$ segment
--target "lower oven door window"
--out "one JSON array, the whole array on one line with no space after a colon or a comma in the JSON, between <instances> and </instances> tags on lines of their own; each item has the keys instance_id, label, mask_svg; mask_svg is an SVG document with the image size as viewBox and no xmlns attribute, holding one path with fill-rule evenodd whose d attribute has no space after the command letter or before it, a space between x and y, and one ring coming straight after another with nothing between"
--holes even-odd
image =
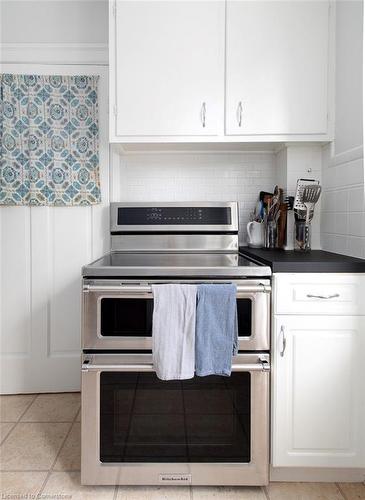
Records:
<instances>
[{"instance_id":1,"label":"lower oven door window","mask_svg":"<svg viewBox=\"0 0 365 500\"><path fill-rule=\"evenodd\" d=\"M251 441L251 372L232 372L231 377L210 376L181 381L160 381L153 372L120 372L106 371L100 373L100 461L104 463L139 462L209 462L248 463L251 459L250 445Z\"/></svg>"}]
</instances>

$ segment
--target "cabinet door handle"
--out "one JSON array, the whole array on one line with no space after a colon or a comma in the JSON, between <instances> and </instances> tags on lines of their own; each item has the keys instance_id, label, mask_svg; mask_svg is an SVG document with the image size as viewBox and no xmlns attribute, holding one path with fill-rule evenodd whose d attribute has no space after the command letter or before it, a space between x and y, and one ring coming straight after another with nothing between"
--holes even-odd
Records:
<instances>
[{"instance_id":1,"label":"cabinet door handle","mask_svg":"<svg viewBox=\"0 0 365 500\"><path fill-rule=\"evenodd\" d=\"M280 352L280 356L283 357L286 349L286 342L285 329L283 325L281 325L280 332L280 337L281 345Z\"/></svg>"},{"instance_id":2,"label":"cabinet door handle","mask_svg":"<svg viewBox=\"0 0 365 500\"><path fill-rule=\"evenodd\" d=\"M335 297L340 297L340 294L336 293L337 294L327 295L328 296L321 295L307 294L307 297L310 298L328 299L337 298Z\"/></svg>"},{"instance_id":3,"label":"cabinet door handle","mask_svg":"<svg viewBox=\"0 0 365 500\"><path fill-rule=\"evenodd\" d=\"M202 127L205 128L206 124L206 103L204 102L202 103L201 112L201 119Z\"/></svg>"},{"instance_id":4,"label":"cabinet door handle","mask_svg":"<svg viewBox=\"0 0 365 500\"><path fill-rule=\"evenodd\" d=\"M242 103L240 100L237 107L236 115L239 128L240 127L242 126L242 112L243 110Z\"/></svg>"}]
</instances>

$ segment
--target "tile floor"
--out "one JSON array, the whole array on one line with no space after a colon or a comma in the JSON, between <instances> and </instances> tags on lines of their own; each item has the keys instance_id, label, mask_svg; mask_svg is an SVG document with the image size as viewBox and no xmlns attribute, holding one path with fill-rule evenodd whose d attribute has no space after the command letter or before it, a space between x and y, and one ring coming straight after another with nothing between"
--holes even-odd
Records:
<instances>
[{"instance_id":1,"label":"tile floor","mask_svg":"<svg viewBox=\"0 0 365 500\"><path fill-rule=\"evenodd\" d=\"M272 483L266 488L244 487L237 488L197 487L86 487L80 486L80 395L76 393L0 396L0 498L37 498L59 498L113 500L272 500L365 500L365 484L355 483Z\"/></svg>"}]
</instances>

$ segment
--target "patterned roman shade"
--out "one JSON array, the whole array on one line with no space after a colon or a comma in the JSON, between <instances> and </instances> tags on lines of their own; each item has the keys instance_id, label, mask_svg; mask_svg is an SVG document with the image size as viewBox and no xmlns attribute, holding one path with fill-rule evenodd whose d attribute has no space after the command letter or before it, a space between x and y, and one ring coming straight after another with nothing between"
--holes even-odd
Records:
<instances>
[{"instance_id":1,"label":"patterned roman shade","mask_svg":"<svg viewBox=\"0 0 365 500\"><path fill-rule=\"evenodd\" d=\"M2 112L0 130L1 142L0 191L0 205L54 205L67 206L95 204L101 202L99 171L98 97L98 76L55 76L1 74L1 108Z\"/></svg>"}]
</instances>

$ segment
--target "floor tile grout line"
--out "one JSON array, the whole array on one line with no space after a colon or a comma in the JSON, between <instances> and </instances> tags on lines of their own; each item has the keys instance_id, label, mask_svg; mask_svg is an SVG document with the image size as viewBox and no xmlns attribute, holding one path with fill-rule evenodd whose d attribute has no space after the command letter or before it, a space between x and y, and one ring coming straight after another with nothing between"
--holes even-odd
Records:
<instances>
[{"instance_id":1,"label":"floor tile grout line","mask_svg":"<svg viewBox=\"0 0 365 500\"><path fill-rule=\"evenodd\" d=\"M13 423L15 424L1 441L0 445L1 447L6 440L7 440L14 430L16 428L17 424L21 422L21 418L22 418L39 395L40 394L33 394L33 398L28 404L25 409L20 415L16 421L12 422L0 422L3 423Z\"/></svg>"},{"instance_id":2,"label":"floor tile grout line","mask_svg":"<svg viewBox=\"0 0 365 500\"><path fill-rule=\"evenodd\" d=\"M62 424L68 423L66 424L71 423L73 424L75 421L73 418L72 420L68 420L56 421L52 420L32 421L25 421L17 422L15 423L19 423L24 424L22 423L31 424L55 424L64 423ZM79 423L77 420L76 423Z\"/></svg>"},{"instance_id":3,"label":"floor tile grout line","mask_svg":"<svg viewBox=\"0 0 365 500\"><path fill-rule=\"evenodd\" d=\"M340 493L344 500L347 500L347 496L346 495L343 491L339 483L335 482L334 484L335 484Z\"/></svg>"},{"instance_id":4,"label":"floor tile grout line","mask_svg":"<svg viewBox=\"0 0 365 500\"><path fill-rule=\"evenodd\" d=\"M23 412L22 412L17 421L17 423L19 423L32 404L34 403L37 398L38 398L39 394L36 394L27 406Z\"/></svg>"},{"instance_id":5,"label":"floor tile grout line","mask_svg":"<svg viewBox=\"0 0 365 500\"><path fill-rule=\"evenodd\" d=\"M3 437L0 442L0 447L3 444L15 427L17 423L18 422L1 422L4 423L12 424L12 426L9 430Z\"/></svg>"},{"instance_id":6,"label":"floor tile grout line","mask_svg":"<svg viewBox=\"0 0 365 500\"><path fill-rule=\"evenodd\" d=\"M76 421L76 419L80 410L81 406L80 404L74 418L72 422L67 422L71 423L70 427L64 439L61 444L61 445L51 466L47 473L45 480L44 480L42 485L38 492L38 496L41 496L47 483L49 478L54 470L54 467L61 452L61 451L65 444ZM63 471L56 471L59 472L65 472Z\"/></svg>"},{"instance_id":7,"label":"floor tile grout line","mask_svg":"<svg viewBox=\"0 0 365 500\"><path fill-rule=\"evenodd\" d=\"M0 472L21 473L28 473L47 472L51 469L0 469ZM80 472L80 469L67 469L60 471L55 470L52 472L62 472L69 473L76 472Z\"/></svg>"}]
</instances>

